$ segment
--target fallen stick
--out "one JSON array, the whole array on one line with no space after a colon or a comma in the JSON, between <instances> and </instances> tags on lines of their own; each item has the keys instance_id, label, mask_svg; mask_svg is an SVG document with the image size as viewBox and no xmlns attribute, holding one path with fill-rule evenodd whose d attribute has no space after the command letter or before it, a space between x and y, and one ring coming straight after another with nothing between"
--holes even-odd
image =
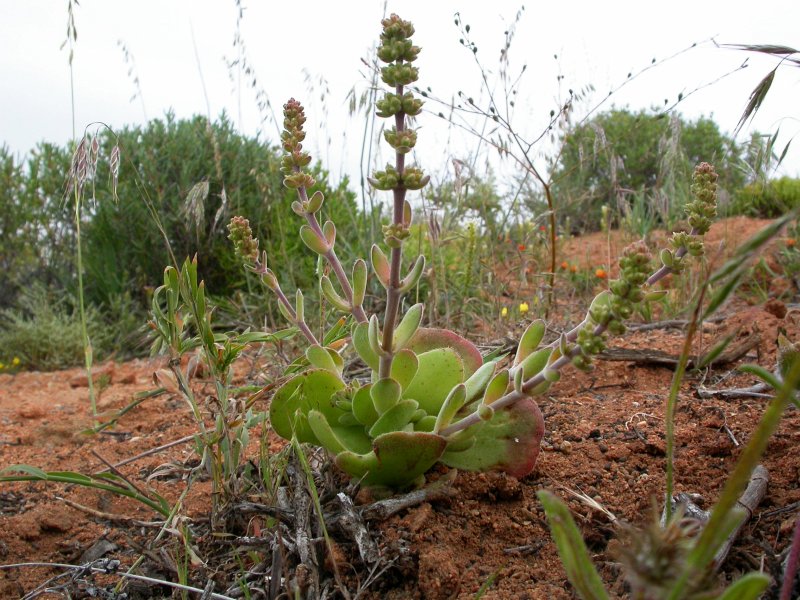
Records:
<instances>
[{"instance_id":1,"label":"fallen stick","mask_svg":"<svg viewBox=\"0 0 800 600\"><path fill-rule=\"evenodd\" d=\"M135 456L116 463L96 473L99 474L110 471L111 469L126 465L157 453L177 445L185 443L194 439L197 435L193 434L146 451Z\"/></svg>"},{"instance_id":2,"label":"fallen stick","mask_svg":"<svg viewBox=\"0 0 800 600\"><path fill-rule=\"evenodd\" d=\"M744 526L752 517L757 507L766 493L769 477L767 469L759 464L752 472L748 485L736 503L747 511L745 517L729 535L720 547L713 561L713 570L718 570L724 562L738 535ZM684 509L684 514L705 524L710 516L710 512L703 510L694 503L688 494L676 494L672 501L674 509L681 505ZM662 524L665 520L665 511L662 515Z\"/></svg>"},{"instance_id":3,"label":"fallen stick","mask_svg":"<svg viewBox=\"0 0 800 600\"><path fill-rule=\"evenodd\" d=\"M453 495L451 485L455 478L457 471L453 469L437 481L421 489L410 492L406 494L378 501L363 507L361 511L363 518L369 520L384 520L401 511L423 503L448 498Z\"/></svg>"},{"instance_id":4,"label":"fallen stick","mask_svg":"<svg viewBox=\"0 0 800 600\"><path fill-rule=\"evenodd\" d=\"M72 501L66 498L58 497L56 498L68 506L98 519L137 527L154 528L161 529L165 524L160 521L144 521L120 514L103 512L80 504Z\"/></svg>"},{"instance_id":5,"label":"fallen stick","mask_svg":"<svg viewBox=\"0 0 800 600\"><path fill-rule=\"evenodd\" d=\"M342 512L338 520L338 525L349 534L351 538L355 541L361 557L365 564L371 564L377 562L380 557L378 546L369 534L363 519L355 509L352 499L345 494L340 492L337 497L342 507Z\"/></svg>"},{"instance_id":6,"label":"fallen stick","mask_svg":"<svg viewBox=\"0 0 800 600\"><path fill-rule=\"evenodd\" d=\"M677 367L681 356L654 349L641 349L609 348L596 356L600 359L610 361L618 361L633 362L640 365L650 365L670 367ZM712 364L719 365L734 362L745 355L760 343L760 335L751 335L740 344L727 348L712 360ZM705 356L691 356L687 364L687 368L693 368L698 364L703 365L705 361Z\"/></svg>"},{"instance_id":7,"label":"fallen stick","mask_svg":"<svg viewBox=\"0 0 800 600\"><path fill-rule=\"evenodd\" d=\"M773 398L774 394L770 393L771 387L764 383L760 383L746 388L710 389L703 387L698 387L696 391L698 397L703 398L720 398L724 399L747 398Z\"/></svg>"}]
</instances>

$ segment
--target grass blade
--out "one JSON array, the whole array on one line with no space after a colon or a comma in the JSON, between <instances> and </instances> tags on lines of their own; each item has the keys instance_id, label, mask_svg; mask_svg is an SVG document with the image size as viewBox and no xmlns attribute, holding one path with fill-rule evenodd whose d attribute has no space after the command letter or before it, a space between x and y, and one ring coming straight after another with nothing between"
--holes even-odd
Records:
<instances>
[{"instance_id":1,"label":"grass blade","mask_svg":"<svg viewBox=\"0 0 800 600\"><path fill-rule=\"evenodd\" d=\"M164 498L156 494L155 500L138 492L133 488L112 483L106 483L80 473L67 471L56 471L46 472L38 468L27 465L13 465L0 470L0 474L11 472L23 473L23 475L0 475L0 482L29 481L42 481L64 483L107 491L134 499L144 504L164 517L168 517L170 513L169 506ZM102 479L113 481L115 477L109 477L105 475Z\"/></svg>"},{"instance_id":2,"label":"grass blade","mask_svg":"<svg viewBox=\"0 0 800 600\"><path fill-rule=\"evenodd\" d=\"M590 558L588 550L578 529L566 505L552 493L542 490L537 495L545 510L552 535L558 548L559 555L566 571L569 580L583 600L607 600L608 596L598 573Z\"/></svg>"},{"instance_id":3,"label":"grass blade","mask_svg":"<svg viewBox=\"0 0 800 600\"><path fill-rule=\"evenodd\" d=\"M743 576L730 586L726 590L723 594L719 596L718 600L756 600L766 589L770 582L770 578L761 573L749 573Z\"/></svg>"},{"instance_id":4,"label":"grass blade","mask_svg":"<svg viewBox=\"0 0 800 600\"><path fill-rule=\"evenodd\" d=\"M677 600L686 597L687 585L708 567L714 558L718 547L719 533L730 521L730 514L736 507L741 493L745 488L753 471L757 465L779 423L784 411L796 392L800 379L800 359L794 358L785 380L768 406L745 448L724 487L708 521L689 556L683 573L670 592L669 600Z\"/></svg>"}]
</instances>

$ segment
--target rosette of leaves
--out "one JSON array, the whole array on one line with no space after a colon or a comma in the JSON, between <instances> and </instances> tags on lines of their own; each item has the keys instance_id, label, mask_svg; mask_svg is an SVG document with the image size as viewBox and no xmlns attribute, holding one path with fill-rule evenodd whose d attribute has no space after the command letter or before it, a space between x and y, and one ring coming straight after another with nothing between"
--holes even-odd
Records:
<instances>
[{"instance_id":1,"label":"rosette of leaves","mask_svg":"<svg viewBox=\"0 0 800 600\"><path fill-rule=\"evenodd\" d=\"M536 403L530 399L497 411L492 410L492 402L504 395L513 384L508 368L496 372L496 362L484 363L480 353L471 342L450 331L419 326L423 306L415 305L406 314L394 333L395 354L390 377L379 377L380 347L378 343L377 318L355 326L352 340L359 355L372 369L371 381L346 383L342 377L342 358L334 349L312 346L305 355L313 368L295 377L281 387L273 397L270 412L272 426L279 435L326 448L333 456L338 467L369 485L403 488L415 484L437 462L468 470L501 469L519 478L529 473L536 462L544 429L543 419ZM538 321L531 326L521 342L519 356L539 344L544 333L544 322ZM449 435L442 434L453 422L474 413L481 415L478 423ZM528 373L544 368L551 350L533 355L524 365Z\"/></svg>"}]
</instances>

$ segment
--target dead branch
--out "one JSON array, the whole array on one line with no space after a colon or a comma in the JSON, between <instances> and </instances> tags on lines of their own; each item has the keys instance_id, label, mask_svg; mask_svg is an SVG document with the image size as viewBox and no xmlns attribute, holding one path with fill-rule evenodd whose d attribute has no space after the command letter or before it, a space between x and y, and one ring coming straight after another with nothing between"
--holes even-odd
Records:
<instances>
[{"instance_id":1,"label":"dead branch","mask_svg":"<svg viewBox=\"0 0 800 600\"><path fill-rule=\"evenodd\" d=\"M713 567L716 572L724 562L739 533L752 516L766 493L769 477L768 471L763 465L759 465L754 469L747 486L737 503L747 511L745 517L729 535L723 543L714 558ZM710 512L703 510L692 501L690 495L681 493L676 495L672 501L675 508L682 506L686 516L697 520L704 524L709 520ZM665 517L665 512L662 516L662 523Z\"/></svg>"},{"instance_id":2,"label":"dead branch","mask_svg":"<svg viewBox=\"0 0 800 600\"><path fill-rule=\"evenodd\" d=\"M337 497L342 507L342 512L338 520L338 525L355 540L361 557L365 564L372 564L379 560L380 554L377 545L370 535L360 514L356 511L351 498L344 493L340 492Z\"/></svg>"},{"instance_id":3,"label":"dead branch","mask_svg":"<svg viewBox=\"0 0 800 600\"><path fill-rule=\"evenodd\" d=\"M430 502L451 497L454 493L451 487L456 475L456 470L452 470L437 481L421 489L410 492L406 494L378 501L364 507L361 512L364 519L369 520L384 520L397 513L425 502Z\"/></svg>"},{"instance_id":4,"label":"dead branch","mask_svg":"<svg viewBox=\"0 0 800 600\"><path fill-rule=\"evenodd\" d=\"M637 349L611 348L601 352L598 356L601 360L632 362L639 365L674 367L680 362L680 355L670 353L654 349ZM718 365L734 362L745 355L760 343L760 336L754 335L748 337L740 343L727 348L713 360L713 364ZM686 367L690 369L704 362L704 356L690 356Z\"/></svg>"}]
</instances>

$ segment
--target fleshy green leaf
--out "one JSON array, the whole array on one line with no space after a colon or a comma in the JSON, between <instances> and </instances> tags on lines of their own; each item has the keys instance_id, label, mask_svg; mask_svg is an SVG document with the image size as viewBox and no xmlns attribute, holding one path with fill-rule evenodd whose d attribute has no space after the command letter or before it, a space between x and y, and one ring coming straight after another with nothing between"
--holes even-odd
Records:
<instances>
[{"instance_id":1,"label":"fleshy green leaf","mask_svg":"<svg viewBox=\"0 0 800 600\"><path fill-rule=\"evenodd\" d=\"M430 350L442 348L450 348L459 356L463 364L465 378L470 377L483 363L483 359L479 350L468 340L448 330L433 328L419 328L409 343L408 347L419 355Z\"/></svg>"},{"instance_id":2,"label":"fleshy green leaf","mask_svg":"<svg viewBox=\"0 0 800 600\"><path fill-rule=\"evenodd\" d=\"M342 453L335 458L337 466L355 477L363 477L363 484L383 486L395 489L403 489L411 486L439 460L446 446L445 438L433 434L417 432L394 432L381 435L374 440L373 451L368 454Z\"/></svg>"},{"instance_id":3,"label":"fleshy green leaf","mask_svg":"<svg viewBox=\"0 0 800 600\"><path fill-rule=\"evenodd\" d=\"M457 384L451 391L446 398L437 416L436 423L432 432L437 433L450 424L453 418L465 403L466 397L466 386L463 384Z\"/></svg>"},{"instance_id":4,"label":"fleshy green leaf","mask_svg":"<svg viewBox=\"0 0 800 600\"><path fill-rule=\"evenodd\" d=\"M481 394L486 388L493 376L496 368L496 362L490 362L485 364L476 371L465 381L466 391L466 403L470 402Z\"/></svg>"},{"instance_id":5,"label":"fleshy green leaf","mask_svg":"<svg viewBox=\"0 0 800 600\"><path fill-rule=\"evenodd\" d=\"M517 351L514 362L515 366L524 360L528 356L537 349L543 338L546 330L545 322L538 318L529 325L519 340Z\"/></svg>"},{"instance_id":6,"label":"fleshy green leaf","mask_svg":"<svg viewBox=\"0 0 800 600\"><path fill-rule=\"evenodd\" d=\"M490 405L504 395L509 385L509 373L508 369L507 368L495 375L487 387L482 402L486 405Z\"/></svg>"},{"instance_id":7,"label":"fleshy green leaf","mask_svg":"<svg viewBox=\"0 0 800 600\"><path fill-rule=\"evenodd\" d=\"M408 349L403 349L396 353L393 359L391 370L391 378L398 382L403 390L407 388L413 379L417 372L419 364L416 354L412 351Z\"/></svg>"},{"instance_id":8,"label":"fleshy green leaf","mask_svg":"<svg viewBox=\"0 0 800 600\"><path fill-rule=\"evenodd\" d=\"M421 322L425 306L421 303L417 303L408 310L394 331L393 346L393 350L397 351L406 347L411 339L417 331Z\"/></svg>"},{"instance_id":9,"label":"fleshy green leaf","mask_svg":"<svg viewBox=\"0 0 800 600\"><path fill-rule=\"evenodd\" d=\"M475 425L475 445L465 452L446 452L442 458L443 463L452 467L471 471L502 470L516 477L523 477L532 471L539 453L541 441L544 433L544 421L537 404L531 399L522 399L511 406L496 411L492 419Z\"/></svg>"},{"instance_id":10,"label":"fleshy green leaf","mask_svg":"<svg viewBox=\"0 0 800 600\"><path fill-rule=\"evenodd\" d=\"M383 434L401 430L409 423L412 416L418 408L418 403L413 400L403 400L398 402L391 408L381 415L370 429L369 435L373 438Z\"/></svg>"},{"instance_id":11,"label":"fleshy green leaf","mask_svg":"<svg viewBox=\"0 0 800 600\"><path fill-rule=\"evenodd\" d=\"M379 357L373 350L369 342L368 323L357 323L352 330L352 339L355 350L361 359L374 371L378 370L380 361Z\"/></svg>"},{"instance_id":12,"label":"fleshy green leaf","mask_svg":"<svg viewBox=\"0 0 800 600\"><path fill-rule=\"evenodd\" d=\"M339 374L336 364L328 351L328 350L317 344L315 344L308 347L306 351L306 358L312 366L329 371L337 375Z\"/></svg>"},{"instance_id":13,"label":"fleshy green leaf","mask_svg":"<svg viewBox=\"0 0 800 600\"><path fill-rule=\"evenodd\" d=\"M542 348L527 357L519 366L523 373L523 379L527 380L542 371L548 363L552 353L553 353L553 349L549 348Z\"/></svg>"},{"instance_id":14,"label":"fleshy green leaf","mask_svg":"<svg viewBox=\"0 0 800 600\"><path fill-rule=\"evenodd\" d=\"M375 273L379 280L385 288L388 288L390 284L390 265L387 257L386 256L377 244L373 244L371 251L371 262Z\"/></svg>"},{"instance_id":15,"label":"fleshy green leaf","mask_svg":"<svg viewBox=\"0 0 800 600\"><path fill-rule=\"evenodd\" d=\"M365 426L370 427L376 422L379 416L374 406L371 395L371 388L372 384L367 384L358 389L353 395L352 406L353 413L356 419Z\"/></svg>"},{"instance_id":16,"label":"fleshy green leaf","mask_svg":"<svg viewBox=\"0 0 800 600\"><path fill-rule=\"evenodd\" d=\"M401 388L399 383L390 378L385 378L379 380L372 385L370 392L375 408L378 414L382 415L396 405L401 395Z\"/></svg>"},{"instance_id":17,"label":"fleshy green leaf","mask_svg":"<svg viewBox=\"0 0 800 600\"><path fill-rule=\"evenodd\" d=\"M439 348L418 354L419 366L415 376L404 392L404 397L417 400L421 408L431 415L437 415L444 401L452 389L464 380L464 368L458 354L452 348Z\"/></svg>"},{"instance_id":18,"label":"fleshy green leaf","mask_svg":"<svg viewBox=\"0 0 800 600\"><path fill-rule=\"evenodd\" d=\"M296 418L297 414L307 415L312 409L322 413L329 423L337 423L338 418L346 412L334 405L333 394L345 388L344 384L339 377L327 370L315 369L301 373L287 382L277 390L270 405L270 422L276 433L285 439L291 439L294 432L300 442L321 445L306 421Z\"/></svg>"}]
</instances>

